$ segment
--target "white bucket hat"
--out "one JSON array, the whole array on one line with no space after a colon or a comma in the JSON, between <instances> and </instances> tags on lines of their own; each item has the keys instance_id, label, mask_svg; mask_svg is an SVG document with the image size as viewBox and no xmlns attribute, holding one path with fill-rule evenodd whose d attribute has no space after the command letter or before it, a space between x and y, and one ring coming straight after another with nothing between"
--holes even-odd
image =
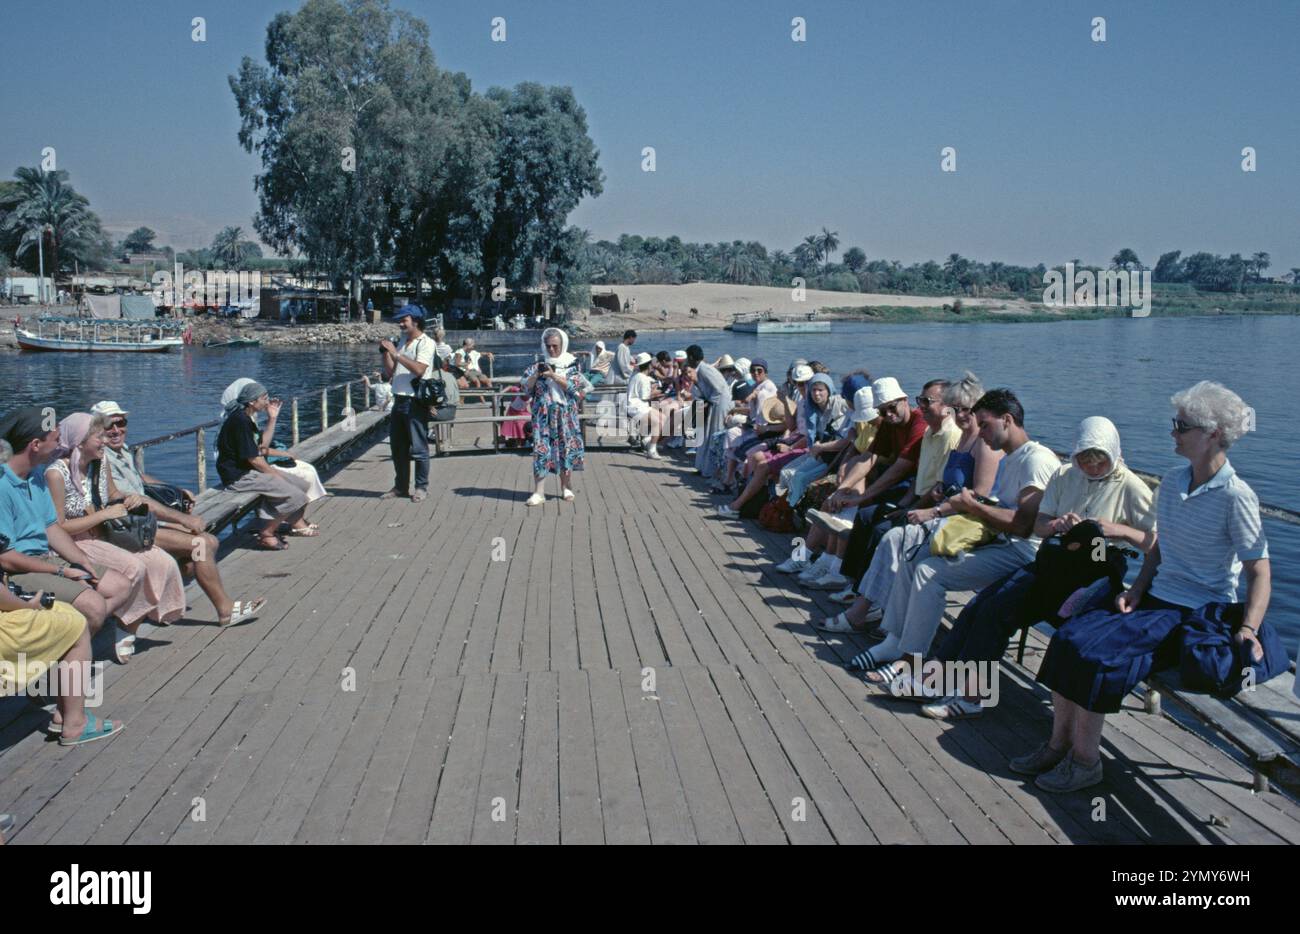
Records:
<instances>
[{"instance_id":1,"label":"white bucket hat","mask_svg":"<svg viewBox=\"0 0 1300 934\"><path fill-rule=\"evenodd\" d=\"M802 383L811 380L814 374L812 368L805 364L798 364L793 369L792 380L797 383Z\"/></svg>"},{"instance_id":2,"label":"white bucket hat","mask_svg":"<svg viewBox=\"0 0 1300 934\"><path fill-rule=\"evenodd\" d=\"M872 385L873 399L873 405L884 405L899 399L906 398L906 394L902 390L898 380L892 377L883 377L874 381Z\"/></svg>"},{"instance_id":3,"label":"white bucket hat","mask_svg":"<svg viewBox=\"0 0 1300 934\"><path fill-rule=\"evenodd\" d=\"M874 395L870 386L860 388L855 394L853 400L854 409L850 419L856 423L867 423L876 420L879 416L879 412L874 406Z\"/></svg>"},{"instance_id":4,"label":"white bucket hat","mask_svg":"<svg viewBox=\"0 0 1300 934\"><path fill-rule=\"evenodd\" d=\"M638 367L651 362L652 358L650 354L646 352L641 352L634 358L634 364Z\"/></svg>"},{"instance_id":5,"label":"white bucket hat","mask_svg":"<svg viewBox=\"0 0 1300 934\"><path fill-rule=\"evenodd\" d=\"M746 377L748 376L751 364L750 359L742 357L735 360L735 369L741 374Z\"/></svg>"}]
</instances>

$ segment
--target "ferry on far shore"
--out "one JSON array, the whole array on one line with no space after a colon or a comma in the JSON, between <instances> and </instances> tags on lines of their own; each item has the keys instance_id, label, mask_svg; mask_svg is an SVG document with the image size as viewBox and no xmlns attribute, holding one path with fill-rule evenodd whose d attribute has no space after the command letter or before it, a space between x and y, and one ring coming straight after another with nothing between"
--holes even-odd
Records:
<instances>
[{"instance_id":1,"label":"ferry on far shore","mask_svg":"<svg viewBox=\"0 0 1300 934\"><path fill-rule=\"evenodd\" d=\"M827 320L817 320L817 309L807 313L802 317L787 316L779 317L769 308L763 312L738 313L733 316L733 320L725 329L736 332L761 334L816 333L828 333L831 329L831 322Z\"/></svg>"}]
</instances>

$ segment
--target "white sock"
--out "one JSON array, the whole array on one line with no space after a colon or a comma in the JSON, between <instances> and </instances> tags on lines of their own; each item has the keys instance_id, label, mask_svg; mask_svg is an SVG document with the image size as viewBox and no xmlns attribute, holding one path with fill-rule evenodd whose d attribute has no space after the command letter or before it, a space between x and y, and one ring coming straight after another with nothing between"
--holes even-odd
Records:
<instances>
[{"instance_id":1,"label":"white sock","mask_svg":"<svg viewBox=\"0 0 1300 934\"><path fill-rule=\"evenodd\" d=\"M901 644L898 636L891 633L881 642L869 648L873 657L882 664L898 660L902 657Z\"/></svg>"}]
</instances>

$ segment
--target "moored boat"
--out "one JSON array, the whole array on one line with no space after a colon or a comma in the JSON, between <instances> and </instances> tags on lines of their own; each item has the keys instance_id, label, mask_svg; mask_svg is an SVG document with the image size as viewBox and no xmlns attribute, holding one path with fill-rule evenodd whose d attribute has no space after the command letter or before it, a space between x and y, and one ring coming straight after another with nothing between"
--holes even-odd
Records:
<instances>
[{"instance_id":1,"label":"moored boat","mask_svg":"<svg viewBox=\"0 0 1300 934\"><path fill-rule=\"evenodd\" d=\"M181 331L186 325L182 322L144 322L54 317L37 318L37 331L15 327L16 340L19 348L26 351L119 352L165 352L184 343Z\"/></svg>"}]
</instances>

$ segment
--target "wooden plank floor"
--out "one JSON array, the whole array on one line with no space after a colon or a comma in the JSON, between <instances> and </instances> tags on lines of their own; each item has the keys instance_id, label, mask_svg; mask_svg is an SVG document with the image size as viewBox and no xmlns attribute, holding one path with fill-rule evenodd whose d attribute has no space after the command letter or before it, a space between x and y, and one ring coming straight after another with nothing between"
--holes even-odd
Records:
<instances>
[{"instance_id":1,"label":"wooden plank floor","mask_svg":"<svg viewBox=\"0 0 1300 934\"><path fill-rule=\"evenodd\" d=\"M680 454L655 463L623 449L591 450L575 503L526 509L529 462L518 454L459 454L433 462L433 495L420 505L377 498L392 483L387 444L380 442L337 471L313 515L326 533L271 555L228 544L220 565L233 596L268 595L267 613L252 623L219 632L206 599L191 587L192 619L147 633L128 667L107 667L105 711L128 722L122 737L80 749L63 750L38 731L46 716L20 699L0 702L0 809L17 819L12 843L417 842L1267 843L1300 842L1300 807L1280 793L1252 794L1245 765L1168 717L1148 716L1134 699L1106 724L1106 783L1063 798L1045 795L1007 768L1007 760L1045 736L1051 714L1045 693L1022 668L1003 665L1000 704L977 721L946 725L921 717L914 705L882 697L841 666L860 646L852 639L819 636L807 616L835 608L770 570L790 549L788 538L708 516L711 499ZM1026 662L1032 667L1043 647L1037 636Z\"/></svg>"}]
</instances>

